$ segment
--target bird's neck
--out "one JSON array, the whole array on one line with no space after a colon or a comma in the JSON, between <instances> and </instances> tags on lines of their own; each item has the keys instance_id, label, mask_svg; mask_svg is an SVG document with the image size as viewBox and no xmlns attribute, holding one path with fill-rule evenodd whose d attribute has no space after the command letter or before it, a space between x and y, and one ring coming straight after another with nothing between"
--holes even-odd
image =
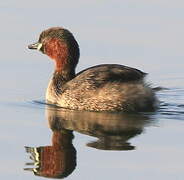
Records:
<instances>
[{"instance_id":1,"label":"bird's neck","mask_svg":"<svg viewBox=\"0 0 184 180\"><path fill-rule=\"evenodd\" d=\"M61 91L64 84L69 81L75 77L75 67L78 61L78 59L79 53L75 53L76 51L69 50L69 47L67 43L56 38L52 38L46 43L45 48L45 52L50 58L54 60L55 64L55 71L53 77L53 84L56 89L58 92Z\"/></svg>"},{"instance_id":2,"label":"bird's neck","mask_svg":"<svg viewBox=\"0 0 184 180\"><path fill-rule=\"evenodd\" d=\"M53 76L53 80L57 80L62 82L65 83L69 81L75 77L75 70L70 70L64 69L66 70L59 71L55 70Z\"/></svg>"},{"instance_id":3,"label":"bird's neck","mask_svg":"<svg viewBox=\"0 0 184 180\"><path fill-rule=\"evenodd\" d=\"M75 70L71 71L71 70L64 69L66 70L62 69L64 70L60 71L55 70L55 72L54 72L52 80L54 88L55 88L56 92L60 94L63 89L64 85L69 81L75 77Z\"/></svg>"}]
</instances>

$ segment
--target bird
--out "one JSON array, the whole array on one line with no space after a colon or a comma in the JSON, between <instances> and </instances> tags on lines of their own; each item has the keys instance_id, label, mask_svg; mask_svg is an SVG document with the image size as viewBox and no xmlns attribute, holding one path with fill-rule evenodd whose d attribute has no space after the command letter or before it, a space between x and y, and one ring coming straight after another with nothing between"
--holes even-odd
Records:
<instances>
[{"instance_id":1,"label":"bird","mask_svg":"<svg viewBox=\"0 0 184 180\"><path fill-rule=\"evenodd\" d=\"M53 75L48 85L46 92L46 102L50 104L54 104L62 108L83 111L95 111L100 112L104 111L111 112L144 112L155 111L157 108L157 98L154 89L145 80L146 73L134 68L118 64L102 64L93 66L81 71L81 72L76 73L76 67L79 61L80 53L79 45L74 36L68 29L61 27L51 27L41 32L38 41L35 43L28 45L29 49L39 50L44 54L50 57L55 63L55 67Z\"/></svg>"}]
</instances>

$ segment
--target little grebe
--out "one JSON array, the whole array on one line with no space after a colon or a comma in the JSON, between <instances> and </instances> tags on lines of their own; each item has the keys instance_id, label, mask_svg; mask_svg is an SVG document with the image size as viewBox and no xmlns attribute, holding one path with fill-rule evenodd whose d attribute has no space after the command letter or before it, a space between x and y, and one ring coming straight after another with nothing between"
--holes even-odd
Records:
<instances>
[{"instance_id":1,"label":"little grebe","mask_svg":"<svg viewBox=\"0 0 184 180\"><path fill-rule=\"evenodd\" d=\"M151 111L155 109L156 100L155 93L149 85L144 82L145 73L137 69L117 64L106 64L94 66L84 70L76 74L75 69L79 59L79 46L73 35L66 29L59 27L54 27L46 30L41 33L38 42L27 47L30 49L37 49L47 55L55 61L55 71L47 89L46 96L47 102L55 104L61 107L76 110L103 111L119 111L128 112Z\"/></svg>"}]
</instances>

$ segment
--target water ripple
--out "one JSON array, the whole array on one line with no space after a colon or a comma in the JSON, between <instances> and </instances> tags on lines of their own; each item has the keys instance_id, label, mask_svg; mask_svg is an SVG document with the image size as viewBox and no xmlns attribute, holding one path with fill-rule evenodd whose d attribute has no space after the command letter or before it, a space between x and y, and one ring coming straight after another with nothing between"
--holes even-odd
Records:
<instances>
[{"instance_id":1,"label":"water ripple","mask_svg":"<svg viewBox=\"0 0 184 180\"><path fill-rule=\"evenodd\" d=\"M168 119L172 118L180 120L184 120L184 103L183 105L184 99L184 89L176 88L172 88L174 89L164 90L158 93L158 97L160 101L160 107L158 111L159 114L162 115L166 115Z\"/></svg>"}]
</instances>

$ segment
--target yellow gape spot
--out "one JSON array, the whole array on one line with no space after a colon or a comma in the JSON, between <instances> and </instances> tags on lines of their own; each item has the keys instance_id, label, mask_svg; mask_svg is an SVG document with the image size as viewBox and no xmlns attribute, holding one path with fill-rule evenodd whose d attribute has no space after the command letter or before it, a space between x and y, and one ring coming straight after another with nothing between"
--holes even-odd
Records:
<instances>
[{"instance_id":1,"label":"yellow gape spot","mask_svg":"<svg viewBox=\"0 0 184 180\"><path fill-rule=\"evenodd\" d=\"M39 43L37 49L38 50L40 50L42 46L42 43Z\"/></svg>"}]
</instances>

